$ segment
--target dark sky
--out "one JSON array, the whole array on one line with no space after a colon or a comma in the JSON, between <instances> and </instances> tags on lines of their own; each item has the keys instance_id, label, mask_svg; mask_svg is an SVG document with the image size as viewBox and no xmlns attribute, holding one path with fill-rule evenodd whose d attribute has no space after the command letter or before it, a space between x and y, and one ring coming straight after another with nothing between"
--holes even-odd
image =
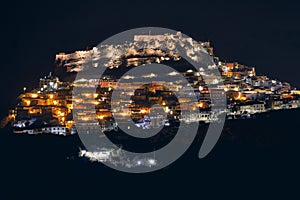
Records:
<instances>
[{"instance_id":1,"label":"dark sky","mask_svg":"<svg viewBox=\"0 0 300 200\"><path fill-rule=\"evenodd\" d=\"M9 106L13 106L14 101L24 86L32 86L38 83L38 78L46 74L53 69L54 59L55 54L62 51L69 52L96 45L108 37L128 29L147 26L156 26L179 30L195 39L203 41L210 40L215 48L215 52L222 60L238 62L256 67L258 73L265 74L283 81L287 81L300 88L300 81L298 77L300 66L298 60L300 49L299 37L300 33L300 4L292 1L284 1L278 2L271 1L263 3L252 1L248 3L243 1L230 2L202 1L137 1L133 2L108 0L95 3L84 1L72 1L66 2L54 1L34 3L29 1L19 2L14 1L1 6L1 64L2 76L0 80L1 91L0 112L2 116Z\"/></svg>"}]
</instances>

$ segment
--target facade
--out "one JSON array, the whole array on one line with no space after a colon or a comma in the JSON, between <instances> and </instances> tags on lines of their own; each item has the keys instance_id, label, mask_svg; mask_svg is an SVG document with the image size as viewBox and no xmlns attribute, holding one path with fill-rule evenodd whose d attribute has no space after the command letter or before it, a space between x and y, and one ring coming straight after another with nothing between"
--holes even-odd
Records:
<instances>
[{"instance_id":1,"label":"facade","mask_svg":"<svg viewBox=\"0 0 300 200\"><path fill-rule=\"evenodd\" d=\"M250 103L252 104L244 105L240 105L238 111L241 113L248 113L252 114L264 112L266 111L265 106L265 104L263 103Z\"/></svg>"},{"instance_id":2,"label":"facade","mask_svg":"<svg viewBox=\"0 0 300 200\"><path fill-rule=\"evenodd\" d=\"M52 75L51 71L48 76L44 76L46 77L40 79L39 87L40 89L38 90L42 93L54 92L58 89L59 85L59 81L58 77L52 76Z\"/></svg>"},{"instance_id":3,"label":"facade","mask_svg":"<svg viewBox=\"0 0 300 200\"><path fill-rule=\"evenodd\" d=\"M49 133L57 135L65 135L67 134L67 130L66 127L62 126L55 126L51 127L46 127L42 128L42 131L45 133Z\"/></svg>"}]
</instances>

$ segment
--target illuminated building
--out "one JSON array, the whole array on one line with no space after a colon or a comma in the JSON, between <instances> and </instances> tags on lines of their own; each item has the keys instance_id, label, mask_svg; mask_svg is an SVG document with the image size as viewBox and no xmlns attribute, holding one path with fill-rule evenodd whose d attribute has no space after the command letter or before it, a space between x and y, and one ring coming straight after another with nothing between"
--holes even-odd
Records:
<instances>
[{"instance_id":1,"label":"illuminated building","mask_svg":"<svg viewBox=\"0 0 300 200\"><path fill-rule=\"evenodd\" d=\"M227 113L238 115L245 113L256 113L265 112L271 109L299 108L300 90L292 90L289 83L277 81L264 76L257 76L255 68L243 65L236 62L221 62L214 54L214 49L209 42L199 42L214 60L215 64L208 67L220 70L221 77L207 75L203 69L198 71L186 68L180 72L172 72L168 74L143 74L144 79L159 76L174 76L181 74L189 83L185 85L179 82L172 82L162 81L146 85L141 82L135 81L137 77L130 75L122 77L126 82L118 84L119 79L107 74L99 80L95 78L87 79L83 78L72 82L60 82L58 78L50 73L39 81L39 88L28 92L25 86L23 92L19 97L20 102L8 119L12 121L19 128L16 132L32 134L41 132L57 134L66 134L74 131L75 125L91 125L96 128L99 124L104 131L114 129L113 113L124 118L130 116L137 121L147 118L151 121L150 126L159 127L162 122L162 116L149 117L151 105L161 104L168 119L174 119L186 122L204 121L209 122L216 118L210 110L213 104L227 103ZM151 43L153 48L129 49L122 58L114 59L107 64L108 69L114 68L135 66L154 62L159 63L167 61L179 62L181 58L172 51L174 47L173 42L181 38L181 32L174 35L135 35L133 44L138 46L145 42ZM97 61L99 54L99 49L95 47L86 51L78 51L69 54L61 53L56 56L56 66L65 69L67 73L83 71L86 59L91 57ZM47 125L40 130L23 127L24 121L41 120ZM114 102L112 106L111 100L112 92L116 86L122 91L116 99L127 99ZM76 87L93 90L93 92L84 92L76 96L72 97L72 87ZM191 85L199 102L193 104L188 97ZM182 117L179 112L191 110L199 109L200 113ZM157 49L160 42L168 39L167 52ZM74 124L72 109L80 110L76 113L83 124ZM183 91L184 96L177 101L173 91ZM208 84L214 85L225 82L222 87L207 87ZM94 114L85 109L92 105L95 109ZM193 42L189 37L186 41L193 47ZM96 118L99 123L88 124ZM193 55L193 48L186 50ZM227 102L223 99L225 93ZM114 106L114 110L110 109Z\"/></svg>"},{"instance_id":2,"label":"illuminated building","mask_svg":"<svg viewBox=\"0 0 300 200\"><path fill-rule=\"evenodd\" d=\"M59 86L59 79L57 77L53 76L52 75L51 71L48 76L46 76L43 78L41 78L39 84L40 92L43 93L53 92L57 90Z\"/></svg>"}]
</instances>

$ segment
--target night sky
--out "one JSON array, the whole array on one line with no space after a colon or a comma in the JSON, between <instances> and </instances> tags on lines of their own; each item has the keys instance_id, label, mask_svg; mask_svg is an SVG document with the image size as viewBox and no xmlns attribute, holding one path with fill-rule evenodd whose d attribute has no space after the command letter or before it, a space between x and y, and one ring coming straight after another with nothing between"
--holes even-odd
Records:
<instances>
[{"instance_id":1,"label":"night sky","mask_svg":"<svg viewBox=\"0 0 300 200\"><path fill-rule=\"evenodd\" d=\"M55 0L35 3L27 1L12 1L7 4L2 3L0 12L1 42L0 119L5 115L9 108L14 106L16 98L25 86L32 89L38 85L38 79L53 70L55 54L62 52L72 52L94 46L113 35L132 28L155 26L179 30L197 40L202 41L210 40L215 49L215 53L223 61L236 61L256 68L257 73L289 82L294 86L300 88L300 65L299 59L300 45L299 39L300 33L300 2L287 0L263 2L253 0L248 3L241 0L235 2L206 0L190 1L174 1L152 0L131 2L127 1L99 0L92 3L85 0L64 2ZM15 199L31 199L36 196L40 199L107 199L132 199L136 198L169 199L201 199L206 193L210 197L221 196L217 199L231 199L235 196L242 200L253 195L255 200L265 194L266 199L296 199L299 194L299 136L299 109L267 113L261 118L240 121L236 120L228 121L230 125L225 126L223 135L214 149L205 159L198 160L199 140L195 140L189 151L172 165L160 171L146 174L128 174L115 171L98 163L91 163L81 159L73 159L66 156L78 154L78 145L73 145L81 142L76 136L67 139L51 135L33 136L13 134L1 128L0 139L1 164L0 169L1 180L0 199L13 199L4 197L21 196Z\"/></svg>"},{"instance_id":2,"label":"night sky","mask_svg":"<svg viewBox=\"0 0 300 200\"><path fill-rule=\"evenodd\" d=\"M300 81L298 77L300 65L297 60L300 50L300 43L298 38L300 34L300 19L299 4L287 1L262 3L260 1L248 3L241 1L232 2L200 1L186 1L158 1L137 1L129 3L128 1L110 1L93 3L84 1L80 2L72 1L66 2L54 1L33 3L29 1L19 2L14 1L1 6L1 54L2 60L1 64L2 76L0 80L1 92L0 112L2 117L9 107L14 105L14 101L24 86L31 88L38 85L38 78L49 73L53 68L55 54L59 52L72 52L76 50L83 50L99 43L110 36L132 28L151 26L163 27L181 31L195 39L203 41L209 40L215 48L215 52L223 61L237 61L244 64L256 67L258 74L264 74L284 81L288 81L293 85L300 88Z\"/></svg>"}]
</instances>

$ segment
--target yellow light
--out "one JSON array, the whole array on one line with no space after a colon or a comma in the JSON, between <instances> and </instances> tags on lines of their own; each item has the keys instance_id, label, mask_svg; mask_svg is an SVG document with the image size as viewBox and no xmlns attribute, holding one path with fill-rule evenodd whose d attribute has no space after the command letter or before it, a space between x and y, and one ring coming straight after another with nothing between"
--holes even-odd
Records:
<instances>
[{"instance_id":1,"label":"yellow light","mask_svg":"<svg viewBox=\"0 0 300 200\"><path fill-rule=\"evenodd\" d=\"M103 119L104 117L105 116L101 115L97 117L100 119Z\"/></svg>"},{"instance_id":2,"label":"yellow light","mask_svg":"<svg viewBox=\"0 0 300 200\"><path fill-rule=\"evenodd\" d=\"M90 119L87 117L82 117L81 119L84 121L88 121Z\"/></svg>"},{"instance_id":3,"label":"yellow light","mask_svg":"<svg viewBox=\"0 0 300 200\"><path fill-rule=\"evenodd\" d=\"M148 112L144 109L140 110L141 113L145 113Z\"/></svg>"},{"instance_id":4,"label":"yellow light","mask_svg":"<svg viewBox=\"0 0 300 200\"><path fill-rule=\"evenodd\" d=\"M130 113L126 112L117 112L115 113L114 114L114 115L118 115L123 117L128 116L130 116Z\"/></svg>"},{"instance_id":5,"label":"yellow light","mask_svg":"<svg viewBox=\"0 0 300 200\"><path fill-rule=\"evenodd\" d=\"M38 96L38 94L34 93L33 92L30 96L33 98L37 98Z\"/></svg>"},{"instance_id":6,"label":"yellow light","mask_svg":"<svg viewBox=\"0 0 300 200\"><path fill-rule=\"evenodd\" d=\"M25 100L26 105L29 106L31 102L30 100Z\"/></svg>"},{"instance_id":7,"label":"yellow light","mask_svg":"<svg viewBox=\"0 0 300 200\"><path fill-rule=\"evenodd\" d=\"M53 99L54 96L51 94L49 96L50 99Z\"/></svg>"},{"instance_id":8,"label":"yellow light","mask_svg":"<svg viewBox=\"0 0 300 200\"><path fill-rule=\"evenodd\" d=\"M96 105L99 105L101 103L96 101L95 101L91 102Z\"/></svg>"}]
</instances>

